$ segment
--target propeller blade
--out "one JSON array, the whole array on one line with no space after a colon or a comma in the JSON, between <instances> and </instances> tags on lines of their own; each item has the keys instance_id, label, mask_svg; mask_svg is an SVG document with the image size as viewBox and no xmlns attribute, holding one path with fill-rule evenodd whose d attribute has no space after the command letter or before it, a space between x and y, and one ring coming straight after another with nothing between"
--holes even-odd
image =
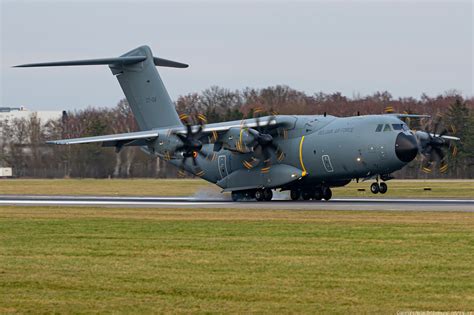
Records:
<instances>
[{"instance_id":1,"label":"propeller blade","mask_svg":"<svg viewBox=\"0 0 474 315\"><path fill-rule=\"evenodd\" d=\"M184 149L185 147L185 145L181 145L176 147L174 152L173 153L177 151L180 151Z\"/></svg>"},{"instance_id":2,"label":"propeller blade","mask_svg":"<svg viewBox=\"0 0 474 315\"><path fill-rule=\"evenodd\" d=\"M197 115L196 113L197 120L198 118L198 123L199 125L203 125L207 123L207 118L204 114L198 113Z\"/></svg>"},{"instance_id":3,"label":"propeller blade","mask_svg":"<svg viewBox=\"0 0 474 315\"><path fill-rule=\"evenodd\" d=\"M198 167L195 172L195 175L199 177L201 177L205 174L204 170L203 170L199 167Z\"/></svg>"},{"instance_id":4,"label":"propeller blade","mask_svg":"<svg viewBox=\"0 0 474 315\"><path fill-rule=\"evenodd\" d=\"M454 144L452 144L451 147L451 155L454 157L456 157L458 152L457 146Z\"/></svg>"},{"instance_id":5,"label":"propeller blade","mask_svg":"<svg viewBox=\"0 0 474 315\"><path fill-rule=\"evenodd\" d=\"M438 114L437 117L437 119L434 126L433 131L434 134L437 134L438 130L438 128L440 125L442 118L442 116Z\"/></svg>"},{"instance_id":6,"label":"propeller blade","mask_svg":"<svg viewBox=\"0 0 474 315\"><path fill-rule=\"evenodd\" d=\"M186 137L189 138L189 136L193 135L192 134L192 127L190 123L188 122L190 121L187 121L186 126L187 134L186 132Z\"/></svg>"},{"instance_id":7,"label":"propeller blade","mask_svg":"<svg viewBox=\"0 0 474 315\"><path fill-rule=\"evenodd\" d=\"M215 143L217 141L218 137L218 135L216 131L212 131L212 136L209 140L209 143Z\"/></svg>"},{"instance_id":8,"label":"propeller blade","mask_svg":"<svg viewBox=\"0 0 474 315\"><path fill-rule=\"evenodd\" d=\"M185 143L187 139L186 135L181 134L177 133L176 136L184 143Z\"/></svg>"},{"instance_id":9,"label":"propeller blade","mask_svg":"<svg viewBox=\"0 0 474 315\"><path fill-rule=\"evenodd\" d=\"M432 167L432 162L426 159L425 160L422 165L422 171L426 173L430 173L432 172L431 165Z\"/></svg>"},{"instance_id":10,"label":"propeller blade","mask_svg":"<svg viewBox=\"0 0 474 315\"><path fill-rule=\"evenodd\" d=\"M261 132L261 128L260 119L258 116L254 119L256 119L256 129L259 133Z\"/></svg>"},{"instance_id":11,"label":"propeller blade","mask_svg":"<svg viewBox=\"0 0 474 315\"><path fill-rule=\"evenodd\" d=\"M203 129L203 125L201 124L200 124L197 131L192 135L197 136L198 136L202 133ZM199 137L194 137L197 138Z\"/></svg>"},{"instance_id":12,"label":"propeller blade","mask_svg":"<svg viewBox=\"0 0 474 315\"><path fill-rule=\"evenodd\" d=\"M278 162L281 162L284 158L285 157L284 153L278 145L276 145L276 150L275 152L277 159Z\"/></svg>"},{"instance_id":13,"label":"propeller blade","mask_svg":"<svg viewBox=\"0 0 474 315\"><path fill-rule=\"evenodd\" d=\"M448 169L448 163L444 160L442 160L439 167L439 171L442 173L446 173Z\"/></svg>"},{"instance_id":14,"label":"propeller blade","mask_svg":"<svg viewBox=\"0 0 474 315\"><path fill-rule=\"evenodd\" d=\"M457 131L454 125L449 126L451 127L451 132L453 135L456 134L456 130Z\"/></svg>"},{"instance_id":15,"label":"propeller blade","mask_svg":"<svg viewBox=\"0 0 474 315\"><path fill-rule=\"evenodd\" d=\"M268 147L264 147L262 148L263 152L262 152L263 154L264 162L269 161L271 159L271 155L270 151Z\"/></svg>"},{"instance_id":16,"label":"propeller blade","mask_svg":"<svg viewBox=\"0 0 474 315\"><path fill-rule=\"evenodd\" d=\"M439 137L442 137L448 133L448 131L445 127L443 130L439 135Z\"/></svg>"},{"instance_id":17,"label":"propeller blade","mask_svg":"<svg viewBox=\"0 0 474 315\"><path fill-rule=\"evenodd\" d=\"M272 142L272 143L269 144L268 147L272 148L275 152L278 151L279 148L276 144Z\"/></svg>"},{"instance_id":18,"label":"propeller blade","mask_svg":"<svg viewBox=\"0 0 474 315\"><path fill-rule=\"evenodd\" d=\"M434 150L434 152L436 156L438 161L442 161L444 159L445 155L443 151L439 147L435 147Z\"/></svg>"}]
</instances>

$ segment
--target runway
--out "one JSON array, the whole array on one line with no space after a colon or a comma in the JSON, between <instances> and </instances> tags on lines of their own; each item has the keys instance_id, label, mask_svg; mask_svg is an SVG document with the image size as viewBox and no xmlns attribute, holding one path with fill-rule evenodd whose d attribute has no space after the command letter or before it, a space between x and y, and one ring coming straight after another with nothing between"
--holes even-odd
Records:
<instances>
[{"instance_id":1,"label":"runway","mask_svg":"<svg viewBox=\"0 0 474 315\"><path fill-rule=\"evenodd\" d=\"M234 202L213 197L207 198L183 197L128 197L106 196L47 196L25 195L0 195L0 205L19 206L82 206L105 207L119 207L168 208L223 208L262 209L320 210L378 210L401 211L451 211L474 212L474 199L410 199L388 198L336 198L329 201L293 201L282 199L277 199L270 202L260 202L252 201Z\"/></svg>"}]
</instances>

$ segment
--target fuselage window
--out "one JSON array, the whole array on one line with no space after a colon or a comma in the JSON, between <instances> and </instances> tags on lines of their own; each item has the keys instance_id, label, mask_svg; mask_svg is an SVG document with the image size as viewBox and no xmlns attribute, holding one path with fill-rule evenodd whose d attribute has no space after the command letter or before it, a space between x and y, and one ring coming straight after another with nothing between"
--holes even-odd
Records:
<instances>
[{"instance_id":1,"label":"fuselage window","mask_svg":"<svg viewBox=\"0 0 474 315\"><path fill-rule=\"evenodd\" d=\"M377 124L376 132L380 132L382 130L383 126L383 124L379 124L378 126Z\"/></svg>"},{"instance_id":2,"label":"fuselage window","mask_svg":"<svg viewBox=\"0 0 474 315\"><path fill-rule=\"evenodd\" d=\"M402 124L392 124L393 129L396 130L402 130Z\"/></svg>"},{"instance_id":3,"label":"fuselage window","mask_svg":"<svg viewBox=\"0 0 474 315\"><path fill-rule=\"evenodd\" d=\"M384 132L389 131L391 131L390 125L389 124L385 124L385 126L383 130Z\"/></svg>"}]
</instances>

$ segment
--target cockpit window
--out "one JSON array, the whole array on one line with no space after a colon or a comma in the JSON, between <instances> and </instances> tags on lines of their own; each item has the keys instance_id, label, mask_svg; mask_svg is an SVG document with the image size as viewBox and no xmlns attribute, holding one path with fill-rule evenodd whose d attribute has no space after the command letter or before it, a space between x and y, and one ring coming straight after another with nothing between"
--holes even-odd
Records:
<instances>
[{"instance_id":1,"label":"cockpit window","mask_svg":"<svg viewBox=\"0 0 474 315\"><path fill-rule=\"evenodd\" d=\"M377 125L377 127L375 131L378 132L382 131L383 125L384 124L381 124Z\"/></svg>"},{"instance_id":2,"label":"cockpit window","mask_svg":"<svg viewBox=\"0 0 474 315\"><path fill-rule=\"evenodd\" d=\"M385 126L383 130L384 132L389 131L391 131L391 128L389 124L385 124Z\"/></svg>"},{"instance_id":3,"label":"cockpit window","mask_svg":"<svg viewBox=\"0 0 474 315\"><path fill-rule=\"evenodd\" d=\"M401 130L408 131L409 129L407 125L405 124L392 124L393 129L396 130Z\"/></svg>"}]
</instances>

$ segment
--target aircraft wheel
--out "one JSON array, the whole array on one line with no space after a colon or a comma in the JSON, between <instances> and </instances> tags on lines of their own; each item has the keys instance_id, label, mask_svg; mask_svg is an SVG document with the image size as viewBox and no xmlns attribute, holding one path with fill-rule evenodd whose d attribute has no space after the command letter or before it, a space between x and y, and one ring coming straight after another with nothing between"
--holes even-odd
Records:
<instances>
[{"instance_id":1,"label":"aircraft wheel","mask_svg":"<svg viewBox=\"0 0 474 315\"><path fill-rule=\"evenodd\" d=\"M311 192L306 190L302 192L302 199L305 200L310 200L312 196Z\"/></svg>"},{"instance_id":2,"label":"aircraft wheel","mask_svg":"<svg viewBox=\"0 0 474 315\"><path fill-rule=\"evenodd\" d=\"M300 191L295 189L290 191L290 196L291 200L295 201L299 199L300 197Z\"/></svg>"},{"instance_id":3,"label":"aircraft wheel","mask_svg":"<svg viewBox=\"0 0 474 315\"><path fill-rule=\"evenodd\" d=\"M263 192L263 196L265 201L271 201L273 196L272 190L270 189L265 189Z\"/></svg>"},{"instance_id":4,"label":"aircraft wheel","mask_svg":"<svg viewBox=\"0 0 474 315\"><path fill-rule=\"evenodd\" d=\"M323 196L322 196L326 201L330 200L332 196L332 192L330 188L329 187L325 187L327 188L323 189Z\"/></svg>"},{"instance_id":5,"label":"aircraft wheel","mask_svg":"<svg viewBox=\"0 0 474 315\"><path fill-rule=\"evenodd\" d=\"M240 192L236 191L232 191L231 194L232 201L236 202L241 200L242 198L242 194Z\"/></svg>"},{"instance_id":6,"label":"aircraft wheel","mask_svg":"<svg viewBox=\"0 0 474 315\"><path fill-rule=\"evenodd\" d=\"M374 194L375 194L379 193L380 189L380 188L379 184L375 182L376 183L372 183L370 187L370 191Z\"/></svg>"},{"instance_id":7,"label":"aircraft wheel","mask_svg":"<svg viewBox=\"0 0 474 315\"><path fill-rule=\"evenodd\" d=\"M258 201L263 201L264 199L264 191L260 189L259 189L255 191L255 199Z\"/></svg>"},{"instance_id":8,"label":"aircraft wheel","mask_svg":"<svg viewBox=\"0 0 474 315\"><path fill-rule=\"evenodd\" d=\"M314 197L313 197L314 199L319 201L322 200L323 196L323 194L322 190L318 188L318 190L317 188L314 192Z\"/></svg>"},{"instance_id":9,"label":"aircraft wheel","mask_svg":"<svg viewBox=\"0 0 474 315\"><path fill-rule=\"evenodd\" d=\"M379 191L381 194L385 194L388 190L388 187L386 183L383 182L379 184Z\"/></svg>"}]
</instances>

